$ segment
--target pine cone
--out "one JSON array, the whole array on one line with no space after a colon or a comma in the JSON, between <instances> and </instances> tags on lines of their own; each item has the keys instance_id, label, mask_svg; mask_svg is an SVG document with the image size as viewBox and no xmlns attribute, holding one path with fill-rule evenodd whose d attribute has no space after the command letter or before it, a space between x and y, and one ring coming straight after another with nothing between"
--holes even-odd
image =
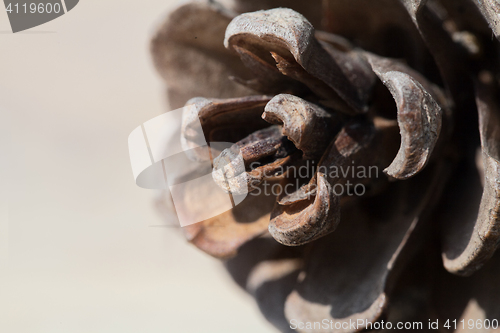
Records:
<instances>
[{"instance_id":1,"label":"pine cone","mask_svg":"<svg viewBox=\"0 0 500 333\"><path fill-rule=\"evenodd\" d=\"M500 319L500 255L493 255L500 242L500 101L498 92L500 81L500 5L494 0L289 0L224 0L188 2L172 12L153 38L151 50L156 68L167 84L171 108L185 107L181 136L187 146L194 147L197 139L190 132L191 122L200 121L206 142L230 142L236 145L225 149L213 147L213 180L231 196L249 194L232 210L183 228L189 241L212 256L223 258L233 278L255 297L264 316L283 332L350 332L383 328L380 323L420 321L424 325L413 330L436 330L428 324L439 319L439 330L453 331L468 327L468 319L488 319L492 328ZM183 209L190 210L188 197Z\"/></svg>"}]
</instances>

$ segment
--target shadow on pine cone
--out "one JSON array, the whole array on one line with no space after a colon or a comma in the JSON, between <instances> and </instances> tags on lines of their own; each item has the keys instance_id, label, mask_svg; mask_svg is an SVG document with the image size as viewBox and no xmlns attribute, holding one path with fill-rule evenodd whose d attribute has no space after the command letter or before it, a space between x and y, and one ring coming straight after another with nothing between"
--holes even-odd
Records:
<instances>
[{"instance_id":1,"label":"shadow on pine cone","mask_svg":"<svg viewBox=\"0 0 500 333\"><path fill-rule=\"evenodd\" d=\"M268 184L290 185L294 191L272 195L251 195L229 212L184 228L188 240L207 253L226 260L226 266L235 280L255 297L265 317L282 331L291 331L290 322L330 322L333 329L296 329L302 332L353 332L353 328L334 329L346 321L361 319L366 323L421 320L425 331L429 319L440 320L441 329L447 319L500 319L500 255L493 256L500 239L499 202L500 194L499 142L500 138L499 69L500 5L494 0L289 0L224 0L191 2L176 8L158 30L151 44L155 66L166 82L172 109L194 103L193 116L201 121L207 142L219 141L236 142L244 160L243 172L231 162L232 149L224 150L214 161L214 179L223 189L229 183L237 190L257 190ZM350 167L381 168L376 177L358 179L366 191L360 196L340 194L333 189L356 181L354 173L335 178L325 170ZM305 165L310 172L307 177L290 172L294 168ZM183 127L181 135L190 140Z\"/></svg>"}]
</instances>

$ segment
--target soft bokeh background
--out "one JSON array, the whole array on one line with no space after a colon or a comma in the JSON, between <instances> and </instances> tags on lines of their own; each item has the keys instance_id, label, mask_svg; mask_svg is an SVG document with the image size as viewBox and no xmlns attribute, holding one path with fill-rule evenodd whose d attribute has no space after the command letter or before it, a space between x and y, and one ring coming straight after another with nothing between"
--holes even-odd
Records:
<instances>
[{"instance_id":1,"label":"soft bokeh background","mask_svg":"<svg viewBox=\"0 0 500 333\"><path fill-rule=\"evenodd\" d=\"M252 300L232 283L218 262L187 244L177 228L167 227L153 207L153 192L139 188L134 183L129 163L127 136L135 127L165 111L163 86L153 69L148 52L148 41L156 25L176 3L171 1L82 0L71 12L51 22L24 32L12 34L4 7L0 8L0 147L1 151L0 268L0 332L18 333L139 332L274 332L262 318ZM6 199L10 205L7 216Z\"/></svg>"}]
</instances>

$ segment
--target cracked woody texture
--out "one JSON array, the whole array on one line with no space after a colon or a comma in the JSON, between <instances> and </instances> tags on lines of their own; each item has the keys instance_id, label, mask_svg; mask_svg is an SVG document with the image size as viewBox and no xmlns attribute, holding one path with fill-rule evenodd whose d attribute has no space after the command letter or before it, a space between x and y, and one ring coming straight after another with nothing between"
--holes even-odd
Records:
<instances>
[{"instance_id":1,"label":"cracked woody texture","mask_svg":"<svg viewBox=\"0 0 500 333\"><path fill-rule=\"evenodd\" d=\"M153 38L151 50L156 68L166 82L171 109L194 103L186 119L200 118L207 141L238 142L248 176L243 178L231 164L231 150L222 151L214 161L214 180L224 188L229 181L235 189L254 189L266 183L293 184L300 178L293 191L276 196L250 195L233 210L183 229L188 240L203 251L225 260L226 267L237 283L254 296L264 316L282 332L292 331L289 320L298 322L363 320L424 321L440 319L441 326L448 319L500 319L500 255L493 255L500 242L499 204L500 200L500 46L500 4L494 0L261 0L257 1L225 0L186 2L172 12ZM376 166L383 170L377 178L362 179L367 193L361 197L337 196L331 187L352 180L317 171L304 178L286 171L308 161L327 167ZM351 332L351 328L301 331ZM180 133L189 144L185 125Z\"/></svg>"}]
</instances>

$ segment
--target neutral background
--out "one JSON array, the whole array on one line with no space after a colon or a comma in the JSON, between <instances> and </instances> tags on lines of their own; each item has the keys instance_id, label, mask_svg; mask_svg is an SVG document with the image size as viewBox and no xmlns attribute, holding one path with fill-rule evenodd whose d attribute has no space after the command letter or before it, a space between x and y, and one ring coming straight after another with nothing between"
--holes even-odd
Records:
<instances>
[{"instance_id":1,"label":"neutral background","mask_svg":"<svg viewBox=\"0 0 500 333\"><path fill-rule=\"evenodd\" d=\"M176 3L171 1L82 0L72 11L53 21L24 32L12 34L3 5L0 9L0 178L0 331L12 333L145 332L274 332L262 318L251 298L235 286L216 261L188 245L177 228L161 227L166 224L152 206L153 192L139 188L134 183L129 163L127 136L136 126L166 111L162 84L152 68L148 52L148 41L156 25Z\"/></svg>"}]
</instances>

